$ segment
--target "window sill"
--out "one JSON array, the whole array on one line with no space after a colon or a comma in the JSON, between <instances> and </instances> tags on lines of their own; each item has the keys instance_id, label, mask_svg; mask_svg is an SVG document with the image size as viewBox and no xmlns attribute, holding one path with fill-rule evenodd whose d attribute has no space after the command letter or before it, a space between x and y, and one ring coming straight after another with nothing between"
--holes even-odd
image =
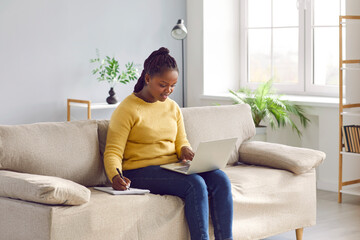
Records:
<instances>
[{"instance_id":1,"label":"window sill","mask_svg":"<svg viewBox=\"0 0 360 240\"><path fill-rule=\"evenodd\" d=\"M339 104L339 98L337 97L328 97L312 96L290 95L284 95L283 94L282 99L291 101L296 104L304 106L321 107L325 107L338 108ZM217 100L228 101L232 101L230 94L215 94L211 95L207 94L203 94L200 99L209 100Z\"/></svg>"}]
</instances>

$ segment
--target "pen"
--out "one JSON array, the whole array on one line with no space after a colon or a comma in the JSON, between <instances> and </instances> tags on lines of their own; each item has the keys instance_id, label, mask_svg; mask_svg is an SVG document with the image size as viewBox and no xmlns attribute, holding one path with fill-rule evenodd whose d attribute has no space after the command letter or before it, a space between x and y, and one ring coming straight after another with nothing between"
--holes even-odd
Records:
<instances>
[{"instance_id":1,"label":"pen","mask_svg":"<svg viewBox=\"0 0 360 240\"><path fill-rule=\"evenodd\" d=\"M119 169L120 168L116 168L116 169L120 176L123 180L125 182L126 184L126 182L122 174ZM131 189L127 186L126 185L127 190L129 190Z\"/></svg>"}]
</instances>

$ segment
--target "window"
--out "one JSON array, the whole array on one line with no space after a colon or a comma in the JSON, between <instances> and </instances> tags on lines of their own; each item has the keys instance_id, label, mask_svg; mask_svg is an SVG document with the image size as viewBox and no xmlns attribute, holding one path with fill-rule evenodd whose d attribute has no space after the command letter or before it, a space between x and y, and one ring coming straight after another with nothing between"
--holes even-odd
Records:
<instances>
[{"instance_id":1,"label":"window","mask_svg":"<svg viewBox=\"0 0 360 240\"><path fill-rule=\"evenodd\" d=\"M341 13L342 0L244 0L241 9L242 22L241 41L242 59L241 64L242 84L253 88L262 82L273 79L274 85L280 92L292 94L333 95L338 94L338 58L339 46L338 42L339 22L338 17Z\"/></svg>"}]
</instances>

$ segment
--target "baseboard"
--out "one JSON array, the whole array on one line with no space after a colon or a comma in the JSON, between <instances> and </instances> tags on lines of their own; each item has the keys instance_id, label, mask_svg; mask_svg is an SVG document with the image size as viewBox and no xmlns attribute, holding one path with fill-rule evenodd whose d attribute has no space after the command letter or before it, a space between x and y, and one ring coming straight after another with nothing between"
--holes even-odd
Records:
<instances>
[{"instance_id":1,"label":"baseboard","mask_svg":"<svg viewBox=\"0 0 360 240\"><path fill-rule=\"evenodd\" d=\"M317 180L317 189L329 191L334 192L338 192L338 183L333 182L329 182L320 180Z\"/></svg>"}]
</instances>

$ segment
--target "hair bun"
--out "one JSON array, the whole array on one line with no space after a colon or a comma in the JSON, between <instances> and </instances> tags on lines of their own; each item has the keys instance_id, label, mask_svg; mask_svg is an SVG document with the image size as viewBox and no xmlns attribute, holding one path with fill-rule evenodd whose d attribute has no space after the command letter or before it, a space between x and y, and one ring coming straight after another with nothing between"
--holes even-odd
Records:
<instances>
[{"instance_id":1,"label":"hair bun","mask_svg":"<svg viewBox=\"0 0 360 240\"><path fill-rule=\"evenodd\" d=\"M160 48L156 51L155 55L162 55L169 54L170 51L168 51L170 50L164 47L162 47Z\"/></svg>"}]
</instances>

